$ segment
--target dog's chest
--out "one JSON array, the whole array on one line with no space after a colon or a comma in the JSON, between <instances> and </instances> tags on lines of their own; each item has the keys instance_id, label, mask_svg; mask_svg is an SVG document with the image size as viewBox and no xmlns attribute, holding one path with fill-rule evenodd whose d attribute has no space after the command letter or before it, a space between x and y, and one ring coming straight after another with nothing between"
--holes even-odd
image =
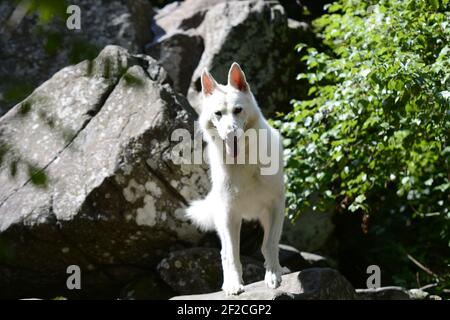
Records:
<instances>
[{"instance_id":1,"label":"dog's chest","mask_svg":"<svg viewBox=\"0 0 450 320\"><path fill-rule=\"evenodd\" d=\"M266 210L270 210L276 200L278 192L273 188L274 186L266 176L261 176L258 172L251 174L247 172L241 172L240 174L230 175L226 185L226 193L228 198L230 207L233 213L237 213L246 220L251 220L256 219Z\"/></svg>"},{"instance_id":2,"label":"dog's chest","mask_svg":"<svg viewBox=\"0 0 450 320\"><path fill-rule=\"evenodd\" d=\"M230 171L226 178L225 184L227 191L235 201L241 199L248 200L256 197L260 197L274 189L270 187L270 182L267 176L262 176L258 167L257 166L251 167L241 166L238 170L234 170Z\"/></svg>"}]
</instances>

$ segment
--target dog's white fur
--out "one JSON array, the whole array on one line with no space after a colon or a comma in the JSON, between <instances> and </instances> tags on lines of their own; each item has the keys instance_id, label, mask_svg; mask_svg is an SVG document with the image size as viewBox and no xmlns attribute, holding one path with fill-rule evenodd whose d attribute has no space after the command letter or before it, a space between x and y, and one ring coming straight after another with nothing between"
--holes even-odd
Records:
<instances>
[{"instance_id":1,"label":"dog's white fur","mask_svg":"<svg viewBox=\"0 0 450 320\"><path fill-rule=\"evenodd\" d=\"M267 138L277 141L277 160L282 161L281 137L278 132L270 126L262 114L240 67L236 62L230 68L227 86L218 84L205 68L202 75L203 102L200 117L200 126L208 145L207 149L211 170L212 189L205 199L193 201L187 211L188 217L203 230L216 230L220 238L222 247L221 253L224 279L222 288L227 295L237 294L243 291L242 270L239 253L240 241L240 232L242 219L250 220L255 219L259 220L264 230L264 236L261 250L265 260L265 283L270 288L277 288L281 282L281 267L279 263L278 248L284 217L284 196L283 167L281 163L274 175L261 175L262 164L259 160L254 164L227 164L226 160L232 160L237 156L230 152L223 153L223 143L235 146L231 137L237 136L240 146L244 140L239 132L244 132L249 129L266 129L268 133ZM221 139L213 139L218 135ZM223 115L218 115L219 110Z\"/></svg>"}]
</instances>

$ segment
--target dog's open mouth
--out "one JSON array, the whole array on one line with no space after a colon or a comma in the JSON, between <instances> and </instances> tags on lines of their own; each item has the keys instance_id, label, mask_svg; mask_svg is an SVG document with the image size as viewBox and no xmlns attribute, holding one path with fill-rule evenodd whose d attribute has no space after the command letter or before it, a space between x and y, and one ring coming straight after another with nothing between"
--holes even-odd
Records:
<instances>
[{"instance_id":1,"label":"dog's open mouth","mask_svg":"<svg viewBox=\"0 0 450 320\"><path fill-rule=\"evenodd\" d=\"M231 156L235 158L238 156L238 138L235 136L225 139L225 144L226 152Z\"/></svg>"}]
</instances>

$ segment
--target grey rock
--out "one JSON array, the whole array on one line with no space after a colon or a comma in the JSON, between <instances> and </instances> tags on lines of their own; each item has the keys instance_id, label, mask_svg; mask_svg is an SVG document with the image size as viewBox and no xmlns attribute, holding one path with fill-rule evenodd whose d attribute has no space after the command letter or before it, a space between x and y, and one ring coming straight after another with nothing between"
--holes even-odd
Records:
<instances>
[{"instance_id":1,"label":"grey rock","mask_svg":"<svg viewBox=\"0 0 450 320\"><path fill-rule=\"evenodd\" d=\"M311 267L331 267L335 268L337 265L337 263L329 258L320 255L307 252L300 252L301 255L303 259L304 259L309 263Z\"/></svg>"},{"instance_id":2,"label":"grey rock","mask_svg":"<svg viewBox=\"0 0 450 320\"><path fill-rule=\"evenodd\" d=\"M81 30L68 30L66 26L66 9L64 5L55 6L58 10L59 15L48 24L40 22L37 14L26 15L21 19L17 14L17 1L1 1L0 6L0 48L0 78L9 80L0 82L0 115L3 114L61 68L88 58L94 58L105 45L119 45L133 52L143 52L143 45L151 41L152 35L150 27L151 19L154 13L149 2L142 0L131 1L127 0L108 1L104 0L74 0L69 4L78 5L81 10Z\"/></svg>"},{"instance_id":3,"label":"grey rock","mask_svg":"<svg viewBox=\"0 0 450 320\"><path fill-rule=\"evenodd\" d=\"M314 199L312 199L312 207L306 211L300 213L297 219L293 222L290 220L286 219L283 230L282 237L283 242L288 243L301 251L311 252L324 251L333 251L326 247L330 244L336 245L334 235L335 225L333 221L334 213L333 208L323 211L315 211L311 208L314 206Z\"/></svg>"},{"instance_id":4,"label":"grey rock","mask_svg":"<svg viewBox=\"0 0 450 320\"><path fill-rule=\"evenodd\" d=\"M220 250L215 248L210 248L198 247L172 252L159 263L157 268L161 277L172 289L180 294L192 294L210 292L220 290L223 280L221 263ZM245 256L241 256L243 272L243 279L245 283L250 283L264 279L265 270L262 262Z\"/></svg>"},{"instance_id":5,"label":"grey rock","mask_svg":"<svg viewBox=\"0 0 450 320\"><path fill-rule=\"evenodd\" d=\"M411 289L407 290L407 292L409 296L410 299L417 300L441 300L442 298L436 295L431 295L427 292L422 289L418 288L414 289Z\"/></svg>"},{"instance_id":6,"label":"grey rock","mask_svg":"<svg viewBox=\"0 0 450 320\"><path fill-rule=\"evenodd\" d=\"M93 62L86 61L61 70L0 119L0 140L2 148L2 160L0 172L0 244L6 257L0 261L0 296L13 297L22 293L13 291L21 289L32 291L25 296L33 296L34 289L64 286L66 277L66 268L74 263L95 279L84 293L96 285L103 288L109 283L122 285L148 268L154 268L168 250L178 242L194 243L202 236L184 217L182 209L189 200L200 197L209 187L207 168L199 165L178 165L173 163L172 150L179 142L170 140L171 132L180 127L193 134L193 123L197 116L185 98L174 93L169 84L166 72L150 57L129 54L125 49L115 46L107 46Z\"/></svg>"},{"instance_id":7,"label":"grey rock","mask_svg":"<svg viewBox=\"0 0 450 320\"><path fill-rule=\"evenodd\" d=\"M356 299L363 300L442 300L442 298L438 296L430 294L422 289L406 289L402 287L394 286L389 286L385 287L364 289L356 289Z\"/></svg>"},{"instance_id":8,"label":"grey rock","mask_svg":"<svg viewBox=\"0 0 450 320\"><path fill-rule=\"evenodd\" d=\"M287 268L289 272L293 272L316 267L330 267L335 264L329 259L319 255L306 252L302 252L292 246L284 244L279 244L279 260L282 267ZM251 257L263 262L264 260L263 256L259 248Z\"/></svg>"},{"instance_id":9,"label":"grey rock","mask_svg":"<svg viewBox=\"0 0 450 320\"><path fill-rule=\"evenodd\" d=\"M146 44L151 41L154 36L151 29L152 20L155 13L152 6L150 1L146 0L127 0L127 2L129 13L129 19L134 27L130 33L133 37L134 43L133 45L136 46L135 51L142 52Z\"/></svg>"},{"instance_id":10,"label":"grey rock","mask_svg":"<svg viewBox=\"0 0 450 320\"><path fill-rule=\"evenodd\" d=\"M283 266L288 268L292 271L298 271L309 268L313 268L317 267L322 268L327 267L331 267L333 263L328 259L322 256L315 254L307 252L302 252L291 246L283 244L279 244L279 248L280 264Z\"/></svg>"},{"instance_id":11,"label":"grey rock","mask_svg":"<svg viewBox=\"0 0 450 320\"><path fill-rule=\"evenodd\" d=\"M293 247L288 245L283 244L279 244L279 258L281 266L288 268L291 272L298 271L312 267L312 265L305 259L303 257L300 251Z\"/></svg>"},{"instance_id":12,"label":"grey rock","mask_svg":"<svg viewBox=\"0 0 450 320\"><path fill-rule=\"evenodd\" d=\"M161 40L157 45L149 47L147 53L159 61L163 65L165 69L170 70L170 75L174 82L174 86L181 93L186 94L191 83L191 77L197 66L201 58L204 48L203 40L201 36L178 33L167 39Z\"/></svg>"},{"instance_id":13,"label":"grey rock","mask_svg":"<svg viewBox=\"0 0 450 320\"><path fill-rule=\"evenodd\" d=\"M150 300L167 299L171 297L174 293L169 286L162 281L156 274L151 273L133 280L128 284L123 289L119 298L121 300Z\"/></svg>"},{"instance_id":14,"label":"grey rock","mask_svg":"<svg viewBox=\"0 0 450 320\"><path fill-rule=\"evenodd\" d=\"M301 28L290 29L287 16L282 6L276 1L253 0L243 1L213 0L186 0L186 1L169 4L156 14L153 28L156 38L147 48L148 53L158 59L173 79L177 79L175 89L188 96L189 100L195 109L199 108L200 78L203 68L208 68L220 83L226 82L229 67L233 61L239 62L245 71L257 99L264 113L268 114L290 108L289 101L304 89L294 80L297 72L296 67L298 58L293 48L302 36Z\"/></svg>"},{"instance_id":15,"label":"grey rock","mask_svg":"<svg viewBox=\"0 0 450 320\"><path fill-rule=\"evenodd\" d=\"M299 281L303 289L303 293L296 297L298 299L314 299L325 300L332 299L336 300L353 299L355 294L355 290L348 280L336 270L329 268L312 268L304 270L299 273Z\"/></svg>"},{"instance_id":16,"label":"grey rock","mask_svg":"<svg viewBox=\"0 0 450 320\"><path fill-rule=\"evenodd\" d=\"M407 290L401 287L392 286L388 287L375 288L363 289L356 289L356 299L363 300L409 300L410 296Z\"/></svg>"},{"instance_id":17,"label":"grey rock","mask_svg":"<svg viewBox=\"0 0 450 320\"><path fill-rule=\"evenodd\" d=\"M276 289L267 289L263 280L262 281L245 286L245 291L239 295L233 296L226 296L223 291L208 294L179 296L171 298L174 300L282 300L290 299L299 300L311 299L328 300L335 300L354 299L355 295L355 291L351 284L336 270L327 268L312 268L297 272L283 275L282 285Z\"/></svg>"}]
</instances>

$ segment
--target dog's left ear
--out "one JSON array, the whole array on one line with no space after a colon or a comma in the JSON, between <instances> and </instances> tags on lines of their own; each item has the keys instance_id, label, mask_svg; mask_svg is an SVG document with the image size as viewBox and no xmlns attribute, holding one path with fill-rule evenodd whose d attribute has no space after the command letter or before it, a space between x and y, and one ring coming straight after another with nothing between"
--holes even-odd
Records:
<instances>
[{"instance_id":1,"label":"dog's left ear","mask_svg":"<svg viewBox=\"0 0 450 320\"><path fill-rule=\"evenodd\" d=\"M238 63L234 62L231 67L229 71L228 78L228 84L241 91L245 92L249 90L249 86L246 80L246 79L245 75Z\"/></svg>"}]
</instances>

